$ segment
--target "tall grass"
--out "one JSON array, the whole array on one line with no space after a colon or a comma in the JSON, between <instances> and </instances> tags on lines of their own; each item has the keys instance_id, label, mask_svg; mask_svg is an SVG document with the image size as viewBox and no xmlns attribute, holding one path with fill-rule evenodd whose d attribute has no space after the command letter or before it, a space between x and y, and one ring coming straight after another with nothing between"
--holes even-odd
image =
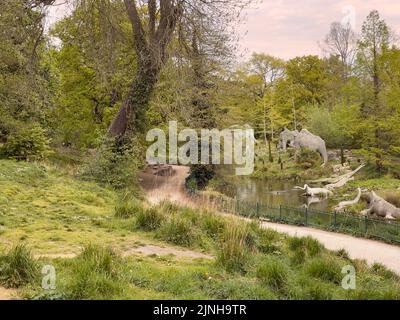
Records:
<instances>
[{"instance_id":1,"label":"tall grass","mask_svg":"<svg viewBox=\"0 0 400 320\"><path fill-rule=\"evenodd\" d=\"M0 282L4 287L9 288L18 288L25 285L29 283L33 283L37 276L39 271L38 266L31 253L24 245L18 245L13 248L5 255L0 257Z\"/></svg>"},{"instance_id":2,"label":"tall grass","mask_svg":"<svg viewBox=\"0 0 400 320\"><path fill-rule=\"evenodd\" d=\"M111 249L95 245L88 245L83 251L79 257L73 261L72 270L72 278L67 284L65 290L66 297L69 299L108 299L114 297L123 291L123 285L119 280L119 276L118 272L120 259Z\"/></svg>"},{"instance_id":3,"label":"tall grass","mask_svg":"<svg viewBox=\"0 0 400 320\"><path fill-rule=\"evenodd\" d=\"M282 292L285 288L288 282L289 272L286 264L282 262L277 258L272 256L268 256L257 269L257 277L261 280L263 284L268 286L275 291Z\"/></svg>"},{"instance_id":4,"label":"tall grass","mask_svg":"<svg viewBox=\"0 0 400 320\"><path fill-rule=\"evenodd\" d=\"M124 219L128 219L136 215L140 214L145 210L142 202L139 200L130 196L128 195L130 194L125 194L119 198L115 206L115 217L117 218Z\"/></svg>"},{"instance_id":5,"label":"tall grass","mask_svg":"<svg viewBox=\"0 0 400 320\"><path fill-rule=\"evenodd\" d=\"M166 241L177 245L184 246L190 246L194 244L199 239L199 235L196 228L194 226L190 221L184 218L176 216L173 216L160 228L158 233L158 237Z\"/></svg>"},{"instance_id":6,"label":"tall grass","mask_svg":"<svg viewBox=\"0 0 400 320\"><path fill-rule=\"evenodd\" d=\"M221 265L228 271L238 271L240 272L245 270L245 267L248 262L254 247L249 247L249 243L248 239L251 231L249 225L245 223L239 222L231 222L226 228L222 236L222 240L219 247L217 255L217 264Z\"/></svg>"},{"instance_id":7,"label":"tall grass","mask_svg":"<svg viewBox=\"0 0 400 320\"><path fill-rule=\"evenodd\" d=\"M165 216L156 208L149 208L145 210L143 210L136 215L136 224L137 228L148 232L151 231L157 230L165 219Z\"/></svg>"},{"instance_id":8,"label":"tall grass","mask_svg":"<svg viewBox=\"0 0 400 320\"><path fill-rule=\"evenodd\" d=\"M306 274L312 277L319 279L323 281L331 282L336 284L340 284L343 277L340 266L336 260L332 258L328 257L319 257L308 261L305 265L304 268Z\"/></svg>"}]
</instances>

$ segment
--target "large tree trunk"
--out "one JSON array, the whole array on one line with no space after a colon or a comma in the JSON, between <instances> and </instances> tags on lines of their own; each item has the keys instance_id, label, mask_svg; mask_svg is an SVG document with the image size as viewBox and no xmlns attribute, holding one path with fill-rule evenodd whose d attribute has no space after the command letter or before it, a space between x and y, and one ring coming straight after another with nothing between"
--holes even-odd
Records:
<instances>
[{"instance_id":1,"label":"large tree trunk","mask_svg":"<svg viewBox=\"0 0 400 320\"><path fill-rule=\"evenodd\" d=\"M135 129L142 129L144 124L145 116L151 95L158 80L160 72L159 68L152 68L151 71L142 71L138 73L132 84L129 92L125 100L123 105L115 117L109 128L109 135L116 137L123 137L127 131L131 131Z\"/></svg>"}]
</instances>

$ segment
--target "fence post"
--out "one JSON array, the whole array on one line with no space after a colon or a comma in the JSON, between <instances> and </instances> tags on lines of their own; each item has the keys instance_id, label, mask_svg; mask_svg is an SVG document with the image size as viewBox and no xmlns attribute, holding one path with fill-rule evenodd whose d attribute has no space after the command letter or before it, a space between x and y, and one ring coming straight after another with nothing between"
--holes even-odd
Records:
<instances>
[{"instance_id":1,"label":"fence post","mask_svg":"<svg viewBox=\"0 0 400 320\"><path fill-rule=\"evenodd\" d=\"M336 228L337 224L337 213L338 212L334 211L334 226L333 224L334 228L335 230L337 227Z\"/></svg>"},{"instance_id":2,"label":"fence post","mask_svg":"<svg viewBox=\"0 0 400 320\"><path fill-rule=\"evenodd\" d=\"M282 216L283 218L282 213L282 205L280 205L279 208L279 218L281 222L282 220Z\"/></svg>"},{"instance_id":3,"label":"fence post","mask_svg":"<svg viewBox=\"0 0 400 320\"><path fill-rule=\"evenodd\" d=\"M256 215L258 219L260 216L260 205L258 201L256 204Z\"/></svg>"},{"instance_id":4,"label":"fence post","mask_svg":"<svg viewBox=\"0 0 400 320\"><path fill-rule=\"evenodd\" d=\"M368 231L368 217L366 214L365 218L364 222L365 220L365 235L367 235Z\"/></svg>"},{"instance_id":5,"label":"fence post","mask_svg":"<svg viewBox=\"0 0 400 320\"><path fill-rule=\"evenodd\" d=\"M239 199L236 199L235 212L238 216L239 214Z\"/></svg>"},{"instance_id":6,"label":"fence post","mask_svg":"<svg viewBox=\"0 0 400 320\"><path fill-rule=\"evenodd\" d=\"M305 210L305 226L309 225L308 224L308 207L306 207Z\"/></svg>"}]
</instances>

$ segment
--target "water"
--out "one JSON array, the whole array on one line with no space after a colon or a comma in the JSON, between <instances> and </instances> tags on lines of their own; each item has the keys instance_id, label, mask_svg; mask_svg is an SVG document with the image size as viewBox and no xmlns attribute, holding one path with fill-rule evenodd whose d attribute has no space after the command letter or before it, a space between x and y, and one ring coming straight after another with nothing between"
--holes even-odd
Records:
<instances>
[{"instance_id":1,"label":"water","mask_svg":"<svg viewBox=\"0 0 400 320\"><path fill-rule=\"evenodd\" d=\"M328 199L320 198L313 198L304 196L304 191L293 189L297 186L304 186L305 182L291 181L258 180L254 179L243 179L240 183L236 184L235 189L236 197L240 200L251 203L255 203L257 202L268 205L277 206L282 205L295 208L300 207L304 207L306 206L311 209L323 211L329 211L330 209Z\"/></svg>"}]
</instances>

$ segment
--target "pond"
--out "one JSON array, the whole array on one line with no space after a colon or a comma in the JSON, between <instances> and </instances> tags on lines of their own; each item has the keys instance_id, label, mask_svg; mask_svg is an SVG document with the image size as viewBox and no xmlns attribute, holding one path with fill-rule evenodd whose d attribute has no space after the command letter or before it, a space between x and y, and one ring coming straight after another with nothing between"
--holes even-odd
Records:
<instances>
[{"instance_id":1,"label":"pond","mask_svg":"<svg viewBox=\"0 0 400 320\"><path fill-rule=\"evenodd\" d=\"M244 179L235 185L235 189L236 197L240 200L251 203L259 202L260 203L277 207L280 205L297 208L306 206L311 209L323 211L330 211L329 200L322 198L313 198L304 196L304 191L295 189L296 186L304 186L305 183L300 181L288 180L281 181L265 180L252 179Z\"/></svg>"}]
</instances>

